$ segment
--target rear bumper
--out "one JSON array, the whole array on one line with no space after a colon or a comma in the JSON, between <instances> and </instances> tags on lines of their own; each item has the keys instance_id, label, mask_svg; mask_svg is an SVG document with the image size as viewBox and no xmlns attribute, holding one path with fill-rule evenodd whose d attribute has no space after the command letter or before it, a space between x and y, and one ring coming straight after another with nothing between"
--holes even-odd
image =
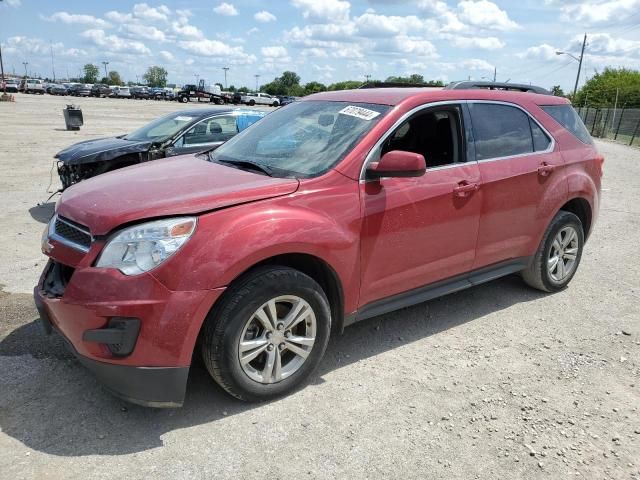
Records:
<instances>
[{"instance_id":1,"label":"rear bumper","mask_svg":"<svg viewBox=\"0 0 640 480\"><path fill-rule=\"evenodd\" d=\"M183 404L188 376L189 367L139 367L128 365L122 365L98 361L79 354L72 343L52 322L46 309L43 297L37 286L34 290L34 299L40 318L40 324L45 334L51 334L54 329L64 340L68 348L76 357L81 364L86 368L114 395L131 403L149 407L179 407Z\"/></svg>"}]
</instances>

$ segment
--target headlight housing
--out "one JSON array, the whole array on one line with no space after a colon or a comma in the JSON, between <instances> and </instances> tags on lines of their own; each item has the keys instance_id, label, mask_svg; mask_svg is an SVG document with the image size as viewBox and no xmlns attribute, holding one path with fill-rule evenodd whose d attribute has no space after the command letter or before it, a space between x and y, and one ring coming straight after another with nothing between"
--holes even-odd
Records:
<instances>
[{"instance_id":1,"label":"headlight housing","mask_svg":"<svg viewBox=\"0 0 640 480\"><path fill-rule=\"evenodd\" d=\"M110 268L116 268L126 275L137 275L153 269L162 263L180 249L189 239L195 230L197 223L197 217L178 217L144 223L123 229L110 238L100 255L95 267Z\"/></svg>"}]
</instances>

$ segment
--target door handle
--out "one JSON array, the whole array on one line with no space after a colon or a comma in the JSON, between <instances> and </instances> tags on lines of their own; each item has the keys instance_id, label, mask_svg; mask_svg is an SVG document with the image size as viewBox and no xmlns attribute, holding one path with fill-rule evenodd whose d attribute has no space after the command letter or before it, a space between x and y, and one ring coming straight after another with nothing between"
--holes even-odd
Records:
<instances>
[{"instance_id":1,"label":"door handle","mask_svg":"<svg viewBox=\"0 0 640 480\"><path fill-rule=\"evenodd\" d=\"M555 170L556 166L554 165L548 164L547 162L543 162L538 168L537 171L539 175L544 177L548 176Z\"/></svg>"},{"instance_id":2,"label":"door handle","mask_svg":"<svg viewBox=\"0 0 640 480\"><path fill-rule=\"evenodd\" d=\"M461 198L467 197L479 189L479 185L475 183L470 183L466 181L458 182L458 185L453 190L454 195L458 197L463 197Z\"/></svg>"}]
</instances>

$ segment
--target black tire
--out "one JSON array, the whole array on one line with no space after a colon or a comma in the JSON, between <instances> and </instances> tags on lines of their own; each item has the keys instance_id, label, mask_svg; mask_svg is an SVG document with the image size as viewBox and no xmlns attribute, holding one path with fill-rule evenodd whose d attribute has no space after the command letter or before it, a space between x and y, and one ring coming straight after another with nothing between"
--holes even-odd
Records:
<instances>
[{"instance_id":1,"label":"black tire","mask_svg":"<svg viewBox=\"0 0 640 480\"><path fill-rule=\"evenodd\" d=\"M189 97L185 96L181 96L180 99L181 102L184 103L188 103L189 101Z\"/></svg>"},{"instance_id":2,"label":"black tire","mask_svg":"<svg viewBox=\"0 0 640 480\"><path fill-rule=\"evenodd\" d=\"M276 101L275 100L272 104L272 107L278 107L279 105L280 104Z\"/></svg>"},{"instance_id":3,"label":"black tire","mask_svg":"<svg viewBox=\"0 0 640 480\"><path fill-rule=\"evenodd\" d=\"M255 99L254 101L253 99L249 101L248 104L250 106L254 106L256 102L255 103Z\"/></svg>"},{"instance_id":4,"label":"black tire","mask_svg":"<svg viewBox=\"0 0 640 480\"><path fill-rule=\"evenodd\" d=\"M284 395L304 385L321 361L329 339L331 328L331 319L329 303L325 294L317 282L302 272L290 268L278 266L265 266L256 268L244 275L231 285L207 317L201 335L200 346L203 360L207 369L215 381L226 391L233 396L244 401L264 401ZM279 382L266 384L251 379L243 370L238 357L238 347L242 333L247 322L257 310L269 300L284 295L295 295L306 301L311 307L316 317L316 327L315 342L307 358L295 373Z\"/></svg>"},{"instance_id":5,"label":"black tire","mask_svg":"<svg viewBox=\"0 0 640 480\"><path fill-rule=\"evenodd\" d=\"M583 226L579 218L575 214L565 211L560 211L553 219L548 227L529 267L520 273L525 283L534 288L546 292L556 292L565 288L569 283L578 269L581 258L584 245L584 233ZM547 266L554 240L560 231L569 226L573 227L577 235L577 242L578 246L574 264L569 274L560 281L553 279Z\"/></svg>"}]
</instances>

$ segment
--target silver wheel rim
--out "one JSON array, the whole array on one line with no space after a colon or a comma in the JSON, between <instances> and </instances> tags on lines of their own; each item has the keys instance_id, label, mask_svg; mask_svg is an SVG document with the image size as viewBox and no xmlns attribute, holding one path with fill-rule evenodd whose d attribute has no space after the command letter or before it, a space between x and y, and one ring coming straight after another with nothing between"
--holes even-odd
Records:
<instances>
[{"instance_id":1,"label":"silver wheel rim","mask_svg":"<svg viewBox=\"0 0 640 480\"><path fill-rule=\"evenodd\" d=\"M566 226L559 231L555 237L551 246L547 262L548 273L553 280L557 282L561 282L572 274L576 266L579 244L579 239L578 234L573 226Z\"/></svg>"},{"instance_id":2,"label":"silver wheel rim","mask_svg":"<svg viewBox=\"0 0 640 480\"><path fill-rule=\"evenodd\" d=\"M238 360L243 371L251 379L262 384L270 384L279 382L291 376L302 367L312 350L316 335L316 316L308 302L298 296L287 295L272 298L255 311L244 326L238 345Z\"/></svg>"}]
</instances>

